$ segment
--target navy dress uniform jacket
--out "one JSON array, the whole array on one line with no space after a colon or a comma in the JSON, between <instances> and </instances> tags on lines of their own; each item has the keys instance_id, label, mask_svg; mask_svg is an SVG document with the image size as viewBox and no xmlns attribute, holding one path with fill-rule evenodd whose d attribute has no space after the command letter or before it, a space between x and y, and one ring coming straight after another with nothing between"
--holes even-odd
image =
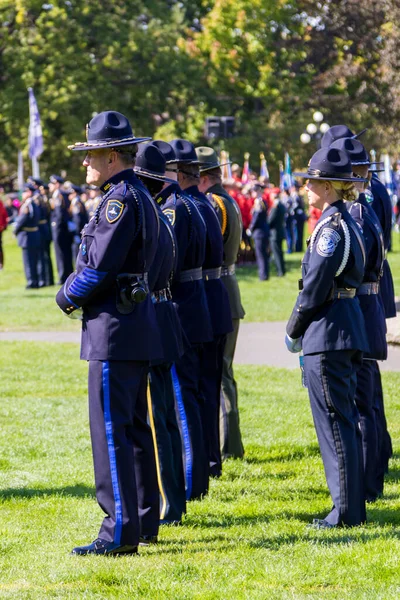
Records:
<instances>
[{"instance_id":1,"label":"navy dress uniform jacket","mask_svg":"<svg viewBox=\"0 0 400 600\"><path fill-rule=\"evenodd\" d=\"M192 344L209 342L213 337L211 321L203 279L181 282L180 279L181 273L202 267L204 260L206 244L206 229L205 224L194 202L182 191L177 183L173 183L161 191L157 197L157 201L173 226L177 243L177 252L178 256L171 287L173 301L177 304L179 317L187 339Z\"/></svg>"},{"instance_id":2,"label":"navy dress uniform jacket","mask_svg":"<svg viewBox=\"0 0 400 600\"><path fill-rule=\"evenodd\" d=\"M365 198L372 200L371 204L380 222L383 231L385 251L389 249L391 240L392 220L393 209L389 195L385 186L379 179L377 175L373 175L370 184L370 189L373 199L367 193ZM396 316L396 310L393 280L389 263L385 259L383 267L383 272L380 283L380 293L384 306L386 318L391 318Z\"/></svg>"},{"instance_id":3,"label":"navy dress uniform jacket","mask_svg":"<svg viewBox=\"0 0 400 600\"><path fill-rule=\"evenodd\" d=\"M220 224L217 216L207 197L198 190L197 186L191 186L184 191L194 199L206 226L207 233L206 242L206 248L203 266L203 270L214 269L221 268L223 263L223 241ZM204 282L211 319L214 336L223 335L229 333L233 330L231 313L229 299L226 289L220 278L216 279L209 279Z\"/></svg>"},{"instance_id":4,"label":"navy dress uniform jacket","mask_svg":"<svg viewBox=\"0 0 400 600\"><path fill-rule=\"evenodd\" d=\"M40 211L39 208L31 198L28 198L21 207L20 212L16 220L14 232L17 237L18 246L23 249L34 248L39 248L41 244L41 238L39 230Z\"/></svg>"},{"instance_id":5,"label":"navy dress uniform jacket","mask_svg":"<svg viewBox=\"0 0 400 600\"><path fill-rule=\"evenodd\" d=\"M303 289L299 293L294 309L287 325L287 334L292 338L299 338L303 336L303 355L338 350L359 350L367 352L369 348L365 330L365 325L358 298L332 299L333 287L340 288L358 288L362 282L364 270L364 255L355 231L358 227L348 212L344 202L339 200L324 210L314 231L317 232L318 224L327 219L326 223L320 228L315 238L313 245L309 244L302 262ZM340 224L342 218L348 226L350 235L350 252L346 266L341 274L336 278L336 273L341 265L344 253L345 241L343 230ZM336 245L333 249L324 243L327 235L334 240Z\"/></svg>"},{"instance_id":6,"label":"navy dress uniform jacket","mask_svg":"<svg viewBox=\"0 0 400 600\"><path fill-rule=\"evenodd\" d=\"M252 237L258 237L256 236L264 237L264 236L268 237L270 228L268 223L268 219L267 210L254 210L252 216L251 222L250 223L249 228L252 233Z\"/></svg>"},{"instance_id":7,"label":"navy dress uniform jacket","mask_svg":"<svg viewBox=\"0 0 400 600\"><path fill-rule=\"evenodd\" d=\"M155 308L161 339L163 363L173 363L184 353L183 330L177 312L177 307L172 301L170 289L170 279L176 267L178 258L177 249L177 243L173 228L168 219L157 206L159 214L160 227L159 231L158 244L156 255L149 272L149 286L152 293L152 298Z\"/></svg>"},{"instance_id":8,"label":"navy dress uniform jacket","mask_svg":"<svg viewBox=\"0 0 400 600\"><path fill-rule=\"evenodd\" d=\"M366 262L363 283L373 283L379 285L384 259L384 244L382 228L376 215L366 200L364 194L360 194L358 201L354 203L349 203L348 211L362 230L366 248ZM386 324L384 310L381 298L378 294L359 293L358 297L365 322L369 346L369 352L364 353L364 358L379 360L387 360Z\"/></svg>"},{"instance_id":9,"label":"navy dress uniform jacket","mask_svg":"<svg viewBox=\"0 0 400 600\"><path fill-rule=\"evenodd\" d=\"M135 305L132 314L121 314L117 306L118 300L117 276L121 274L142 274L148 271L154 259L157 247L159 223L157 210L144 186L135 175L132 169L117 173L104 188L105 194L94 215L84 229L75 272L71 274L57 295L57 302L61 309L68 314L78 308L83 307L81 358L85 360L149 361L162 358L161 343L154 306L149 293L144 301ZM146 232L146 238L143 237L143 225Z\"/></svg>"}]
</instances>

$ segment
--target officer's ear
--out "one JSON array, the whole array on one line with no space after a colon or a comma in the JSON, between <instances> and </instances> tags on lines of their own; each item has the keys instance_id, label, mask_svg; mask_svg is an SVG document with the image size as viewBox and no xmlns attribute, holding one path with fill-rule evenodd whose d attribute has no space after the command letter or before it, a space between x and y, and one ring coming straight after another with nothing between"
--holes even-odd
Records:
<instances>
[{"instance_id":1,"label":"officer's ear","mask_svg":"<svg viewBox=\"0 0 400 600\"><path fill-rule=\"evenodd\" d=\"M117 152L114 150L113 150L109 153L108 158L108 164L112 164L116 162L117 158Z\"/></svg>"}]
</instances>

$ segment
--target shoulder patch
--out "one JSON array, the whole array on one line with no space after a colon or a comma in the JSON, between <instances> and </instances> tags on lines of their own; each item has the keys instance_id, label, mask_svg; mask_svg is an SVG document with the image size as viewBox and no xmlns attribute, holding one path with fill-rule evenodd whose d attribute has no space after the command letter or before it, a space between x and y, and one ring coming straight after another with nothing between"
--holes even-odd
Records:
<instances>
[{"instance_id":1,"label":"shoulder patch","mask_svg":"<svg viewBox=\"0 0 400 600\"><path fill-rule=\"evenodd\" d=\"M124 204L118 200L114 199L110 199L107 204L106 211L106 217L107 221L111 224L116 222L121 216L124 208Z\"/></svg>"},{"instance_id":2,"label":"shoulder patch","mask_svg":"<svg viewBox=\"0 0 400 600\"><path fill-rule=\"evenodd\" d=\"M336 231L329 227L325 227L322 231L318 240L317 247L317 253L324 257L331 257L334 253L337 246L341 238L340 234Z\"/></svg>"},{"instance_id":3,"label":"shoulder patch","mask_svg":"<svg viewBox=\"0 0 400 600\"><path fill-rule=\"evenodd\" d=\"M374 201L374 197L370 189L365 189L364 192L365 198L368 203L372 203Z\"/></svg>"},{"instance_id":4,"label":"shoulder patch","mask_svg":"<svg viewBox=\"0 0 400 600\"><path fill-rule=\"evenodd\" d=\"M175 209L169 208L165 209L164 208L163 212L168 219L171 225L173 226L175 223Z\"/></svg>"}]
</instances>

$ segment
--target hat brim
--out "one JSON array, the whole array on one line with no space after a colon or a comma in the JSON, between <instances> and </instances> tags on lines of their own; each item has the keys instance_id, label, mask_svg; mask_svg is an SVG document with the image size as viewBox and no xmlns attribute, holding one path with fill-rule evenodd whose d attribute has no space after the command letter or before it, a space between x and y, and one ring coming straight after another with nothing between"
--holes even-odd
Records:
<instances>
[{"instance_id":1,"label":"hat brim","mask_svg":"<svg viewBox=\"0 0 400 600\"><path fill-rule=\"evenodd\" d=\"M378 168L371 165L371 166L368 170L369 173L373 173L384 172L385 170L385 168L384 167L380 167Z\"/></svg>"},{"instance_id":2,"label":"hat brim","mask_svg":"<svg viewBox=\"0 0 400 600\"><path fill-rule=\"evenodd\" d=\"M122 140L105 140L97 142L78 142L72 145L69 145L67 148L73 151L81 151L98 150L102 149L119 147L127 145L138 144L153 139L150 137L143 137L139 138L135 137L131 137L129 138L125 138Z\"/></svg>"},{"instance_id":3,"label":"hat brim","mask_svg":"<svg viewBox=\"0 0 400 600\"><path fill-rule=\"evenodd\" d=\"M138 167L134 167L134 171L136 175L141 175L141 176L160 181L168 183L175 183L175 180L174 180L170 178L151 171L145 170Z\"/></svg>"},{"instance_id":4,"label":"hat brim","mask_svg":"<svg viewBox=\"0 0 400 600\"><path fill-rule=\"evenodd\" d=\"M178 159L174 158L176 159L166 161L166 165L175 164L179 166L180 165L194 165L199 166L202 164L201 161L189 159Z\"/></svg>"},{"instance_id":5,"label":"hat brim","mask_svg":"<svg viewBox=\"0 0 400 600\"><path fill-rule=\"evenodd\" d=\"M323 176L325 177L309 175L308 173L300 172L293 172L292 176L310 180L333 181L357 182L366 182L369 180L364 178L347 177L343 177Z\"/></svg>"},{"instance_id":6,"label":"hat brim","mask_svg":"<svg viewBox=\"0 0 400 600\"><path fill-rule=\"evenodd\" d=\"M231 162L227 162L223 163L219 163L211 165L208 163L201 163L200 166L200 172L204 172L206 171L215 169L220 168L224 166L232 164Z\"/></svg>"}]
</instances>

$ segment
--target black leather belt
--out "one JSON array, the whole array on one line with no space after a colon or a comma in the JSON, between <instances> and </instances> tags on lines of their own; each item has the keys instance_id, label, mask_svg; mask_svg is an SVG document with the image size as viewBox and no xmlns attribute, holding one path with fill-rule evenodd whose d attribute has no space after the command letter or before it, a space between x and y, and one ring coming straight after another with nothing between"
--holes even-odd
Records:
<instances>
[{"instance_id":1,"label":"black leather belt","mask_svg":"<svg viewBox=\"0 0 400 600\"><path fill-rule=\"evenodd\" d=\"M163 288L165 289L157 290L152 292L151 297L153 304L164 302L171 300L171 293L169 289L167 288Z\"/></svg>"},{"instance_id":2,"label":"black leather belt","mask_svg":"<svg viewBox=\"0 0 400 600\"><path fill-rule=\"evenodd\" d=\"M354 298L356 295L356 288L348 288L350 289L342 288L336 288L334 291L333 295L333 299L343 299Z\"/></svg>"},{"instance_id":3,"label":"black leather belt","mask_svg":"<svg viewBox=\"0 0 400 600\"><path fill-rule=\"evenodd\" d=\"M201 280L203 276L202 266L194 269L185 270L180 273L179 280L180 283L187 282Z\"/></svg>"},{"instance_id":4,"label":"black leather belt","mask_svg":"<svg viewBox=\"0 0 400 600\"><path fill-rule=\"evenodd\" d=\"M203 270L203 279L207 281L207 280L211 280L220 279L221 275L221 267L216 268Z\"/></svg>"},{"instance_id":5,"label":"black leather belt","mask_svg":"<svg viewBox=\"0 0 400 600\"><path fill-rule=\"evenodd\" d=\"M364 282L357 290L357 295L377 295L379 292L379 283L377 282Z\"/></svg>"},{"instance_id":6,"label":"black leather belt","mask_svg":"<svg viewBox=\"0 0 400 600\"><path fill-rule=\"evenodd\" d=\"M235 264L231 264L233 265L223 266L222 265L221 272L221 277L231 276L235 274L236 269L235 268Z\"/></svg>"}]
</instances>

